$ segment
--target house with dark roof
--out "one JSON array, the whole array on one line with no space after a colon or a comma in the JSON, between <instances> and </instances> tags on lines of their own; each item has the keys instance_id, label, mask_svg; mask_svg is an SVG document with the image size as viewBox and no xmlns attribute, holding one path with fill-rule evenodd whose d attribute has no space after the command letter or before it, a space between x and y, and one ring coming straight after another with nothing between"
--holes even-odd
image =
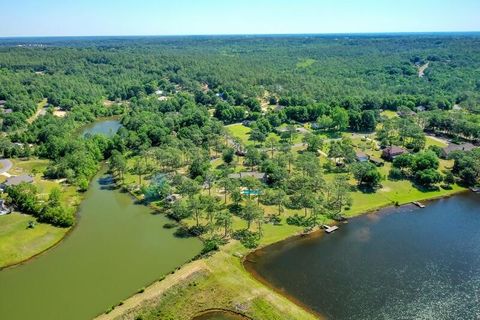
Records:
<instances>
[{"instance_id":1,"label":"house with dark roof","mask_svg":"<svg viewBox=\"0 0 480 320\"><path fill-rule=\"evenodd\" d=\"M441 157L444 158L448 158L448 157L452 152L459 151L470 151L476 148L476 146L470 143L456 144L452 144L454 143L450 144L446 147L442 149Z\"/></svg>"},{"instance_id":2,"label":"house with dark roof","mask_svg":"<svg viewBox=\"0 0 480 320\"><path fill-rule=\"evenodd\" d=\"M382 153L382 158L386 160L391 161L395 159L397 157L401 155L406 153L407 151L401 147L397 146L390 146L386 148L385 148Z\"/></svg>"}]
</instances>

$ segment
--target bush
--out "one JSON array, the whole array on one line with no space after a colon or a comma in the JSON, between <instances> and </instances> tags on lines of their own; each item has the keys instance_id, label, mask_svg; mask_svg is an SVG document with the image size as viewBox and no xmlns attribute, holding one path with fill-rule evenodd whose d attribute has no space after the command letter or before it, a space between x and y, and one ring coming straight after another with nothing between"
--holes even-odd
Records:
<instances>
[{"instance_id":1,"label":"bush","mask_svg":"<svg viewBox=\"0 0 480 320\"><path fill-rule=\"evenodd\" d=\"M204 246L201 252L201 254L206 254L210 252L218 250L221 245L225 244L225 240L224 240L217 236L215 236L211 238L204 241Z\"/></svg>"},{"instance_id":2,"label":"bush","mask_svg":"<svg viewBox=\"0 0 480 320\"><path fill-rule=\"evenodd\" d=\"M165 223L163 226L164 229L171 229L177 227L177 224L175 223Z\"/></svg>"},{"instance_id":3,"label":"bush","mask_svg":"<svg viewBox=\"0 0 480 320\"><path fill-rule=\"evenodd\" d=\"M392 180L399 180L404 179L404 175L402 171L400 169L392 167L389 173L389 179Z\"/></svg>"},{"instance_id":4,"label":"bush","mask_svg":"<svg viewBox=\"0 0 480 320\"><path fill-rule=\"evenodd\" d=\"M279 225L281 223L281 219L280 215L277 215L273 214L271 215L267 215L265 218L265 222L268 223L273 223L275 225Z\"/></svg>"},{"instance_id":5,"label":"bush","mask_svg":"<svg viewBox=\"0 0 480 320\"><path fill-rule=\"evenodd\" d=\"M198 226L193 226L188 229L188 232L193 236L199 236L203 234L207 231L207 227L205 226L200 225Z\"/></svg>"},{"instance_id":6,"label":"bush","mask_svg":"<svg viewBox=\"0 0 480 320\"><path fill-rule=\"evenodd\" d=\"M240 241L246 248L252 249L258 247L260 238L259 234L246 229L242 229L244 230L239 230L234 232L233 234L233 238Z\"/></svg>"},{"instance_id":7,"label":"bush","mask_svg":"<svg viewBox=\"0 0 480 320\"><path fill-rule=\"evenodd\" d=\"M287 223L287 224L292 225L304 227L311 227L315 225L316 223L315 219L312 217L299 216L298 214L293 215L295 216L291 216L286 219Z\"/></svg>"}]
</instances>

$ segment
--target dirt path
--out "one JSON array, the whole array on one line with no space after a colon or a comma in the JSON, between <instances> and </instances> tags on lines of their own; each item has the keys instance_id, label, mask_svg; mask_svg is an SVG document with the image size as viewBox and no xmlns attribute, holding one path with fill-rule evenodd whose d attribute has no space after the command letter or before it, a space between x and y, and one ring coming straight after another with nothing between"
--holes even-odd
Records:
<instances>
[{"instance_id":1,"label":"dirt path","mask_svg":"<svg viewBox=\"0 0 480 320\"><path fill-rule=\"evenodd\" d=\"M97 320L110 320L122 318L150 301L152 301L159 297L165 292L177 284L181 283L192 276L200 272L205 272L209 270L204 261L198 260L186 265L174 273L167 276L162 281L158 281L146 288L144 292L136 294L124 301L122 305L118 306L108 314L103 314L95 318Z\"/></svg>"},{"instance_id":2,"label":"dirt path","mask_svg":"<svg viewBox=\"0 0 480 320\"><path fill-rule=\"evenodd\" d=\"M47 103L47 100L43 100L42 102L38 103L36 113L27 120L28 123L30 124L34 122L39 116L44 115L45 115L46 112L45 107Z\"/></svg>"},{"instance_id":3,"label":"dirt path","mask_svg":"<svg viewBox=\"0 0 480 320\"><path fill-rule=\"evenodd\" d=\"M427 63L423 65L418 68L418 75L420 78L424 77L425 73L425 71L429 66L429 62L427 62Z\"/></svg>"}]
</instances>

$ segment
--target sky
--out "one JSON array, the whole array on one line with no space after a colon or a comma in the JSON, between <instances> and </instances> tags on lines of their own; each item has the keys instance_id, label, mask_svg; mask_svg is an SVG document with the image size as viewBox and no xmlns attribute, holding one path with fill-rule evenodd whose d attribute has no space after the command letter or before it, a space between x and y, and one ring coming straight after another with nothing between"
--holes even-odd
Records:
<instances>
[{"instance_id":1,"label":"sky","mask_svg":"<svg viewBox=\"0 0 480 320\"><path fill-rule=\"evenodd\" d=\"M409 32L480 31L480 0L234 0L75 0L0 0L0 37L27 36L160 35L257 34L336 33Z\"/></svg>"}]
</instances>

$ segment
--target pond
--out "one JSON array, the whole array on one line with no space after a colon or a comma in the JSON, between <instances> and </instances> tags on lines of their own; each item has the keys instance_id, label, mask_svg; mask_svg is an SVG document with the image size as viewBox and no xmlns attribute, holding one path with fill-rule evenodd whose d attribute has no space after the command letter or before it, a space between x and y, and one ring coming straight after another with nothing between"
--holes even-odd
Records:
<instances>
[{"instance_id":1,"label":"pond","mask_svg":"<svg viewBox=\"0 0 480 320\"><path fill-rule=\"evenodd\" d=\"M34 319L41 320L70 319L89 319L106 310L189 260L201 251L202 242L196 238L182 239L174 237L172 229L168 230L162 226L170 220L162 215L156 215L146 206L134 204L131 197L127 194L111 189L111 180L99 174L94 180L79 209L79 219L77 227L59 245L25 264L0 271L0 319Z\"/></svg>"},{"instance_id":2,"label":"pond","mask_svg":"<svg viewBox=\"0 0 480 320\"><path fill-rule=\"evenodd\" d=\"M83 128L82 132L82 136L84 136L88 134L94 135L98 134L107 136L108 137L112 137L118 130L122 125L121 124L119 120L113 119L105 119L107 120L102 120L96 121L84 127Z\"/></svg>"},{"instance_id":3,"label":"pond","mask_svg":"<svg viewBox=\"0 0 480 320\"><path fill-rule=\"evenodd\" d=\"M347 224L340 225L340 230L330 235L317 235L283 242L258 251L247 258L246 267L260 278L299 303L331 319L477 319L480 314L480 194L466 193L457 196L428 203L425 209L409 206L388 209L353 219Z\"/></svg>"}]
</instances>

